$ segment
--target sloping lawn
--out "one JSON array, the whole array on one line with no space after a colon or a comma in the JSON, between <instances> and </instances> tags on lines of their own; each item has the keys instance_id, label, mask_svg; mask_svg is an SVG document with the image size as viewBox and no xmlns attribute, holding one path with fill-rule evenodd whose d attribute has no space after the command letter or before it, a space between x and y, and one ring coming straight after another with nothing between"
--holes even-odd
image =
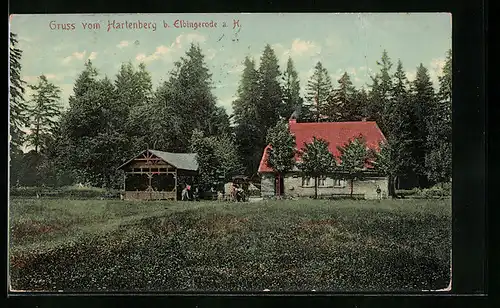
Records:
<instances>
[{"instance_id":1,"label":"sloping lawn","mask_svg":"<svg viewBox=\"0 0 500 308\"><path fill-rule=\"evenodd\" d=\"M274 291L414 291L445 288L450 280L451 219L451 203L449 199L437 200L330 201L316 200L276 201L249 203L189 202L139 202L87 200L12 199L10 205L10 268L11 288L15 290L114 291L260 291L267 289Z\"/></svg>"}]
</instances>

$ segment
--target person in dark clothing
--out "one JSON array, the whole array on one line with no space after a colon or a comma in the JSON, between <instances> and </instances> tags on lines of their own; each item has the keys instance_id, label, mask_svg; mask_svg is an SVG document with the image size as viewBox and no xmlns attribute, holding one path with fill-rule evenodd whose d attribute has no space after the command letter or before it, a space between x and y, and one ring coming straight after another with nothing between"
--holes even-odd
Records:
<instances>
[{"instance_id":1,"label":"person in dark clothing","mask_svg":"<svg viewBox=\"0 0 500 308\"><path fill-rule=\"evenodd\" d=\"M200 191L198 186L197 185L194 189L193 196L194 201L200 201Z\"/></svg>"}]
</instances>

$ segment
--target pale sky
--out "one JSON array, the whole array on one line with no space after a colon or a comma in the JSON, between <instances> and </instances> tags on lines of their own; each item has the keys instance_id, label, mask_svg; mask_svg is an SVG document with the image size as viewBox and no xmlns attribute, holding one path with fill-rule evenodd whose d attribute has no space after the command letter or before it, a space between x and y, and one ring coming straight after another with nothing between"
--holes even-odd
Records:
<instances>
[{"instance_id":1,"label":"pale sky","mask_svg":"<svg viewBox=\"0 0 500 308\"><path fill-rule=\"evenodd\" d=\"M246 55L253 57L257 63L266 44L271 44L280 60L280 70L284 69L288 56L292 57L299 75L302 91L317 61L321 61L335 82L344 71L348 72L357 88L370 82L369 74L377 70L376 61L380 59L383 49L387 50L394 64L400 57L410 80L414 78L417 65L421 63L428 68L432 79L437 87L437 78L441 73L446 53L451 47L451 15L447 13L424 13L402 14L398 13L308 14L232 14L145 14L19 15L11 16L11 31L19 35L19 47L23 50L22 65L22 78L29 83L35 83L39 75L45 74L50 81L62 89L62 106L68 106L68 98L72 93L73 84L87 59L91 59L102 77L106 75L113 79L123 62L131 61L136 65L143 61L152 76L154 88L167 79L174 62L182 56L191 42L199 43L204 53L206 62L213 76L214 93L220 105L230 113L243 67L242 63ZM156 28L142 29L108 29L108 21L122 21L154 23ZM217 22L216 28L175 28L174 23L176 19L197 22ZM84 29L82 23L93 23L100 22L100 29ZM57 24L75 24L67 30L56 29ZM233 28L233 20L239 20L240 27ZM171 27L165 29L164 21ZM221 27L225 20L227 27Z\"/></svg>"}]
</instances>

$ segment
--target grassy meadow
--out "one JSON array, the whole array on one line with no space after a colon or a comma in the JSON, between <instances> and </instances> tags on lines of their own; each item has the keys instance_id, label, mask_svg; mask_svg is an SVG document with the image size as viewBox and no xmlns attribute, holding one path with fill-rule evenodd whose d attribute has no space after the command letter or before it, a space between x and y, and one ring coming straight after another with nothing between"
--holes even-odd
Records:
<instances>
[{"instance_id":1,"label":"grassy meadow","mask_svg":"<svg viewBox=\"0 0 500 308\"><path fill-rule=\"evenodd\" d=\"M380 201L326 200L266 201L251 203L195 202L130 202L118 200L81 200L12 198L10 203L9 226L9 247L11 290L68 291L260 291L267 289L274 291L414 291L446 288L450 278L451 221L451 199L385 200Z\"/></svg>"}]
</instances>

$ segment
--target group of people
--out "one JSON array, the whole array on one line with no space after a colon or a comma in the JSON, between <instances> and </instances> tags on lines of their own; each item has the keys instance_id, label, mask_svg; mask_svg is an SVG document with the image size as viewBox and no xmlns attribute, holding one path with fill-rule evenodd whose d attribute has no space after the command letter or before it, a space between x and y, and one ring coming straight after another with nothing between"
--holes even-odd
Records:
<instances>
[{"instance_id":1,"label":"group of people","mask_svg":"<svg viewBox=\"0 0 500 308\"><path fill-rule=\"evenodd\" d=\"M183 189L181 193L181 201L196 200L194 201L199 200L200 190L199 192L199 187L197 186L193 189L191 185L187 184L185 184Z\"/></svg>"},{"instance_id":2,"label":"group of people","mask_svg":"<svg viewBox=\"0 0 500 308\"><path fill-rule=\"evenodd\" d=\"M194 200L199 202L201 193L200 189L198 185L193 185L185 184L181 192L181 200L184 201ZM226 198L232 201L243 202L247 199L245 191L241 184L232 183L230 190L229 195L226 195ZM222 191L218 191L217 195L217 199L220 200L223 198L224 194ZM210 191L215 194L213 186Z\"/></svg>"},{"instance_id":3,"label":"group of people","mask_svg":"<svg viewBox=\"0 0 500 308\"><path fill-rule=\"evenodd\" d=\"M246 201L246 197L244 189L241 186L241 185L233 183L231 187L231 196L233 201L242 202Z\"/></svg>"}]
</instances>

